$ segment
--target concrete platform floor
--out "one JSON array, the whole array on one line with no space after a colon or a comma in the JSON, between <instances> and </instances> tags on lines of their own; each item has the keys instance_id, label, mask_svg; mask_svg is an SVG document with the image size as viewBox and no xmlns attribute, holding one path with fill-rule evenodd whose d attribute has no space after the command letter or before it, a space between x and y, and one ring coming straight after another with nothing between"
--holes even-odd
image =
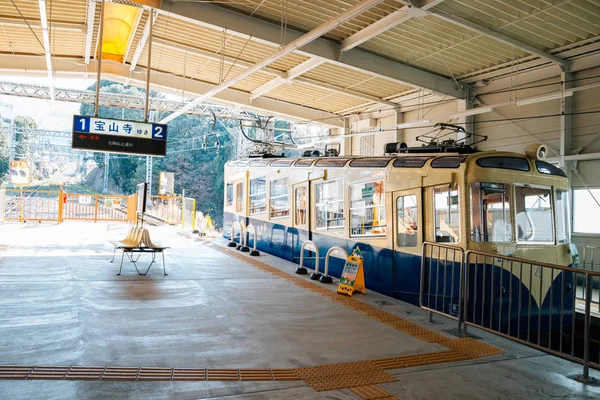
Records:
<instances>
[{"instance_id":1,"label":"concrete platform floor","mask_svg":"<svg viewBox=\"0 0 600 400\"><path fill-rule=\"evenodd\" d=\"M0 257L0 365L87 365L135 367L262 368L294 368L435 352L448 350L437 343L427 343L342 305L257 269L244 261L231 257L174 227L149 227L153 240L172 247L166 258L169 276L163 276L161 265L155 265L147 276L138 276L131 264L125 264L123 276L115 276L119 265L109 263L113 251L107 240L123 238L128 228L123 225L70 222L61 225L15 224L0 225L0 244L10 245ZM583 385L567 377L582 372L579 366L477 330L471 330L483 341L505 350L504 354L484 358L388 371L400 381L379 385L399 399L541 399L551 397L582 399L600 399L600 387ZM212 398L268 399L358 399L349 389L316 392L302 381L280 382L116 382L82 381L0 381L0 399L122 399L195 399ZM427 322L427 314L418 308L369 291L366 296L358 295L358 299L445 336L455 338L444 331L455 327L455 322L436 316L434 323ZM269 256L260 256L260 261L290 272L295 268L292 264ZM226 243L218 238L213 244L221 246Z\"/></svg>"}]
</instances>

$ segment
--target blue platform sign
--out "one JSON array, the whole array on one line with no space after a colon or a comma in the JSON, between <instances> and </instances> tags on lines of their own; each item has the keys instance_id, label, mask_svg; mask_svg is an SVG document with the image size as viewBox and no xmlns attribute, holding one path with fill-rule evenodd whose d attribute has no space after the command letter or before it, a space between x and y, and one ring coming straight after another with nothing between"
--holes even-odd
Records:
<instances>
[{"instance_id":1,"label":"blue platform sign","mask_svg":"<svg viewBox=\"0 0 600 400\"><path fill-rule=\"evenodd\" d=\"M73 119L72 140L72 148L84 150L123 153L139 155L166 156L167 125L163 124L121 120L74 115Z\"/></svg>"}]
</instances>

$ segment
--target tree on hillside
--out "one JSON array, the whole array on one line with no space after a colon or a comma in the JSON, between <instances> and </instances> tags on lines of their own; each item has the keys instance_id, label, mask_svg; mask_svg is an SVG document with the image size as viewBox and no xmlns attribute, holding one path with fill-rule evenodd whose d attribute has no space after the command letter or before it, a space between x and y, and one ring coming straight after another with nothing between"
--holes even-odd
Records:
<instances>
[{"instance_id":1,"label":"tree on hillside","mask_svg":"<svg viewBox=\"0 0 600 400\"><path fill-rule=\"evenodd\" d=\"M17 133L15 136L15 155L17 159L29 159L31 155L31 147L33 140L33 136ZM37 123L31 117L25 116L16 116L14 120L14 127L18 129L37 129L38 127Z\"/></svg>"},{"instance_id":2,"label":"tree on hillside","mask_svg":"<svg viewBox=\"0 0 600 400\"><path fill-rule=\"evenodd\" d=\"M8 175L10 163L10 154L8 145L8 141L5 135L0 135L0 186L4 184L8 179Z\"/></svg>"}]
</instances>

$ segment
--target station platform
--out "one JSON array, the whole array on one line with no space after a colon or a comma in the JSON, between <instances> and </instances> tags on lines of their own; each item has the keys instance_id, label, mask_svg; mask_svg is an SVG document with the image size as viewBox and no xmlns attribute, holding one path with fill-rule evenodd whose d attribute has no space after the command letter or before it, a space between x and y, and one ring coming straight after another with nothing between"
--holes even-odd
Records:
<instances>
[{"instance_id":1,"label":"station platform","mask_svg":"<svg viewBox=\"0 0 600 400\"><path fill-rule=\"evenodd\" d=\"M124 238L129 227L123 224L85 223L74 222L59 224L5 224L0 226L0 399L115 399L404 399L544 399L549 398L600 399L600 386L584 385L570 378L581 373L580 366L471 327L468 338L456 336L456 322L437 315L431 323L425 310L370 291L349 297L335 293L337 284L325 285L292 273L297 265L266 255L252 257L226 247L227 242L221 238L203 239L182 232L180 227L148 227L153 241L172 247L165 252L168 275L164 277L161 264L153 266L146 276L139 276L131 263L125 263L122 275L118 277L120 255L111 263L113 246L108 241ZM150 255L141 255L141 268L150 261Z\"/></svg>"}]
</instances>

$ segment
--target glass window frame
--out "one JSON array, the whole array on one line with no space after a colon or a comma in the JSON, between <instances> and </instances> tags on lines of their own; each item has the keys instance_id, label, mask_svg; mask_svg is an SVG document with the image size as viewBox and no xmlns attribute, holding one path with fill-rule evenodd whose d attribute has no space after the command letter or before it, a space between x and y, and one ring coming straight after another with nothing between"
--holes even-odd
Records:
<instances>
[{"instance_id":1,"label":"glass window frame","mask_svg":"<svg viewBox=\"0 0 600 400\"><path fill-rule=\"evenodd\" d=\"M314 197L315 195L314 208L314 225L315 231L326 231L343 230L346 224L346 216L345 197L344 182L344 178L334 178L315 182L315 190ZM342 204L342 212L344 216L342 225L332 227L328 226L322 227L318 227L318 209L319 205L331 203L329 201L324 203L317 203L317 186L333 182L341 182L341 189L340 191L341 199L335 200L336 203L341 202Z\"/></svg>"},{"instance_id":2,"label":"glass window frame","mask_svg":"<svg viewBox=\"0 0 600 400\"><path fill-rule=\"evenodd\" d=\"M308 209L309 205L308 196L308 190L307 186L297 186L293 188L294 192L294 212L293 219L294 217L293 224L295 226L306 226L308 223ZM302 208L299 207L299 203L298 194L300 191L304 191L304 207ZM300 223L298 221L299 213L300 209L304 211L304 216L303 218L304 222Z\"/></svg>"},{"instance_id":3,"label":"glass window frame","mask_svg":"<svg viewBox=\"0 0 600 400\"><path fill-rule=\"evenodd\" d=\"M226 207L230 207L234 205L235 203L235 186L234 182L228 182L230 183L226 183L226 191L225 195ZM229 200L229 189L231 186L231 203Z\"/></svg>"},{"instance_id":4,"label":"glass window frame","mask_svg":"<svg viewBox=\"0 0 600 400\"><path fill-rule=\"evenodd\" d=\"M555 214L554 191L554 187L550 185L548 186L519 182L515 182L513 185L513 196L514 204L513 209L514 227L513 225L514 233L514 240L517 245L552 245L556 244L557 236ZM519 239L518 228L518 222L517 217L518 213L517 204L517 187L524 187L528 186L533 189L548 190L550 194L549 198L550 202L550 206L552 229L552 235L553 237L551 241L531 241Z\"/></svg>"},{"instance_id":5,"label":"glass window frame","mask_svg":"<svg viewBox=\"0 0 600 400\"><path fill-rule=\"evenodd\" d=\"M248 207L248 215L257 215L266 214L268 209L268 200L267 196L268 194L268 190L267 183L268 183L266 175L263 175L249 180ZM265 211L253 212L252 209L252 201L253 197L259 196L262 195L264 199L265 207L264 205ZM261 179L263 179L265 183L264 185L265 189L264 192L259 193L251 194L252 182Z\"/></svg>"},{"instance_id":6,"label":"glass window frame","mask_svg":"<svg viewBox=\"0 0 600 400\"><path fill-rule=\"evenodd\" d=\"M588 189L594 192L600 190L600 186L588 187L590 188L581 187L571 188L570 207L571 228L572 230L571 234L574 235L588 237L600 237L600 227L597 232L576 231L576 223L578 220L576 217L575 202L576 204L576 193L579 192L589 195ZM598 193L594 193L594 197L600 202L600 196ZM597 206L594 201L594 205Z\"/></svg>"},{"instance_id":7,"label":"glass window frame","mask_svg":"<svg viewBox=\"0 0 600 400\"><path fill-rule=\"evenodd\" d=\"M554 209L556 210L555 217L555 239L557 244L563 244L570 243L571 241L572 230L571 225L571 195L569 189L562 189L554 187L553 189L554 201ZM560 217L559 212L563 214L566 210L566 215L561 215L564 219L564 228L566 232L566 237L562 239L559 236L559 221L558 223ZM566 195L566 204L562 210L559 210L558 205L558 193L560 192Z\"/></svg>"},{"instance_id":8,"label":"glass window frame","mask_svg":"<svg viewBox=\"0 0 600 400\"><path fill-rule=\"evenodd\" d=\"M237 182L235 185L235 201L236 213L244 213L246 209L245 188L245 182L241 181L242 182ZM241 187L241 190L238 189Z\"/></svg>"},{"instance_id":9,"label":"glass window frame","mask_svg":"<svg viewBox=\"0 0 600 400\"><path fill-rule=\"evenodd\" d=\"M280 177L273 178L269 181L268 194L269 192L268 205L269 220L274 220L288 218L290 217L291 206L290 201L290 193L289 176ZM272 190L274 183L281 180L286 180L287 184L286 185L288 190L287 194L272 196ZM280 199L285 198L283 197L287 198L287 209L278 211L271 211L271 201L274 199ZM287 212L287 214L273 217L273 213L278 213L280 212Z\"/></svg>"},{"instance_id":10,"label":"glass window frame","mask_svg":"<svg viewBox=\"0 0 600 400\"><path fill-rule=\"evenodd\" d=\"M461 209L461 202L463 194L460 186L456 183L446 183L444 184L435 185L431 187L432 203L431 208L432 206L433 218L433 241L436 243L445 243L447 244L460 243L464 240L463 223L461 219L462 210ZM448 242L438 242L436 232L436 203L435 199L436 193L436 188L440 187L446 187L448 192L457 191L457 195L458 229L458 237L456 240Z\"/></svg>"},{"instance_id":11,"label":"glass window frame","mask_svg":"<svg viewBox=\"0 0 600 400\"><path fill-rule=\"evenodd\" d=\"M415 193L406 192L408 193L399 194L393 202L393 206L395 209L395 214L394 218L395 226L395 241L394 246L398 248L407 249L414 249L419 248L422 244L420 240L422 233L420 233L421 229L420 218L420 204L419 206L420 197ZM416 242L415 246L411 246L401 245L399 241L400 239L400 226L399 221L400 215L398 205L398 201L402 198L406 198L409 197L415 197L416 213L416 228L415 232L416 238Z\"/></svg>"},{"instance_id":12,"label":"glass window frame","mask_svg":"<svg viewBox=\"0 0 600 400\"><path fill-rule=\"evenodd\" d=\"M367 181L350 184L348 186L349 210L349 224L348 229L349 237L352 238L360 237L363 238L383 238L387 237L388 230L387 227L386 194L385 188L386 186L386 181L383 177L379 179L374 179ZM384 228L384 233L370 234L353 234L351 229L356 229L360 227L354 227L350 225L352 221L352 212L353 210L381 208L383 208L385 216L385 225L378 225L379 228ZM371 183L375 183L377 182L381 182L383 186L383 195L379 205L368 206L360 207L352 207L351 203L352 203L351 191L353 186L364 185Z\"/></svg>"},{"instance_id":13,"label":"glass window frame","mask_svg":"<svg viewBox=\"0 0 600 400\"><path fill-rule=\"evenodd\" d=\"M483 181L472 181L467 183L469 202L468 208L469 212L469 225L468 230L469 236L469 241L475 243L497 243L503 245L512 244L516 243L516 215L510 208L515 208L516 197L514 196L515 188L513 184L506 182L491 182L488 180ZM507 185L509 192L507 197L509 205L509 222L511 229L511 240L505 241L479 240L474 240L471 233L474 228L474 224L473 219L474 215L473 208L473 195L472 191L473 189L472 184L482 184L480 183L500 184Z\"/></svg>"}]
</instances>

